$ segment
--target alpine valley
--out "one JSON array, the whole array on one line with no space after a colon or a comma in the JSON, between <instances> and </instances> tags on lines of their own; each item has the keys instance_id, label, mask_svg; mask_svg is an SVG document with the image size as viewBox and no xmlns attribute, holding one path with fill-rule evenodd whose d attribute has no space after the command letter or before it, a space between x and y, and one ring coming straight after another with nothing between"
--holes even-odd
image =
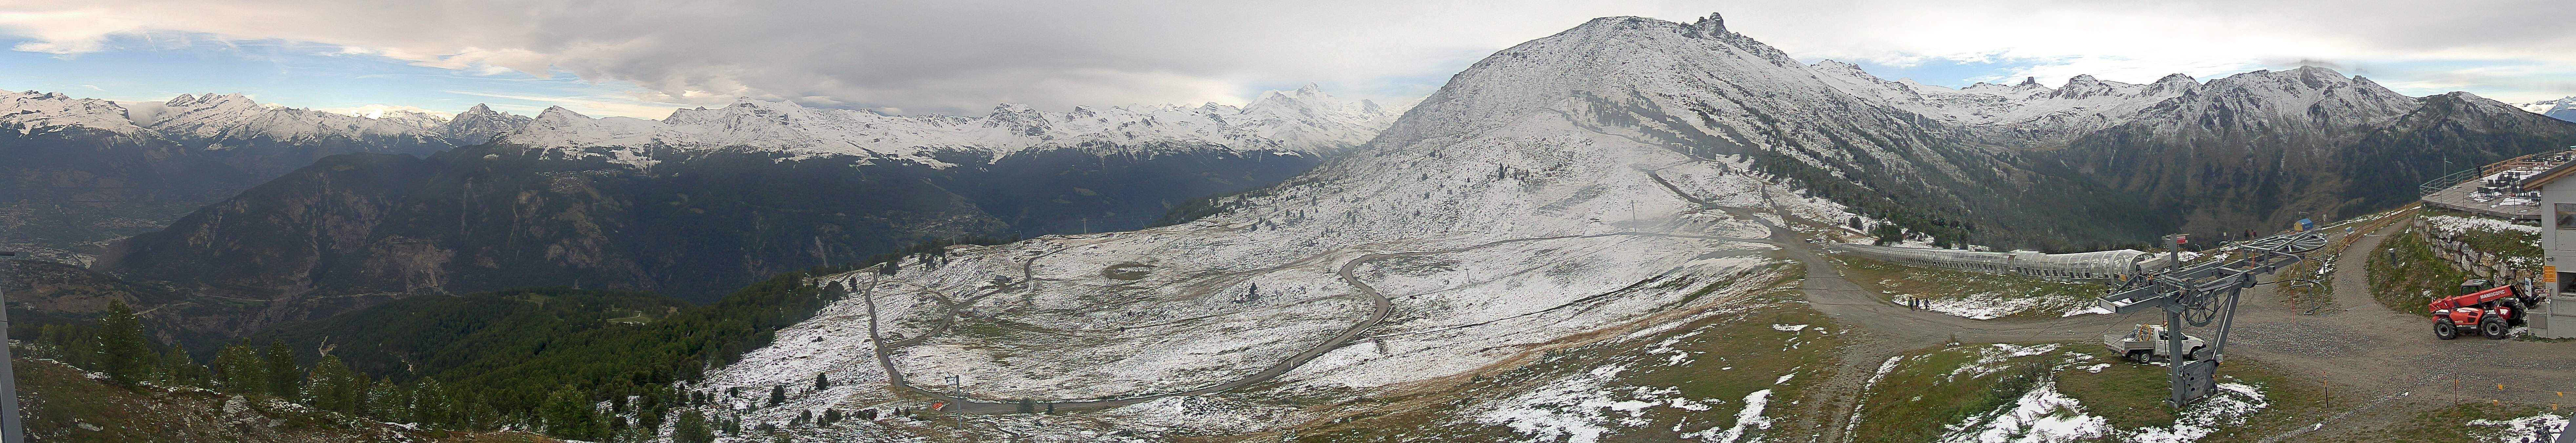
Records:
<instances>
[{"instance_id":1,"label":"alpine valley","mask_svg":"<svg viewBox=\"0 0 2576 443\"><path fill-rule=\"evenodd\" d=\"M184 348L249 358L248 337L276 344L272 352L377 377L445 408L425 425L619 441L2004 441L2062 425L2097 438L2211 434L2214 420L2307 403L2255 393L2139 426L2066 407L2097 355L2027 337L2091 336L2098 325L2152 320L2071 313L2002 327L1893 307L1809 240L1902 243L1926 247L2084 251L2140 246L2162 234L2273 231L2303 217L2349 219L2402 207L2449 162L2474 165L2576 145L2576 123L2464 92L2415 97L2319 66L2255 71L2204 80L2177 74L2144 85L2077 77L1953 88L1879 78L1848 62L1797 60L1710 17L1691 22L1607 17L1492 53L1413 105L1341 100L1314 87L1265 93L1247 105L1077 107L1060 113L1004 103L985 116L907 116L749 100L652 119L589 117L558 107L524 118L476 108L449 119L413 114L360 117L259 106L239 96L189 96L147 105L24 92L0 100L0 153L36 161L11 165L10 230L76 264L22 263L10 313L59 320L131 306L158 337ZM2228 363L2253 386L2266 365Z\"/></svg>"}]
</instances>

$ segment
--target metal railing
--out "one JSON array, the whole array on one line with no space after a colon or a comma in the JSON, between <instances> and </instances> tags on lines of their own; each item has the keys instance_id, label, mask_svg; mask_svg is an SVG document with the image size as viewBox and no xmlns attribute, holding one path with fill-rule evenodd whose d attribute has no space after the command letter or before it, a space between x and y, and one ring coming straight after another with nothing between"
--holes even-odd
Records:
<instances>
[{"instance_id":1,"label":"metal railing","mask_svg":"<svg viewBox=\"0 0 2576 443\"><path fill-rule=\"evenodd\" d=\"M2481 167L2472 167L2436 178L2419 184L2419 197L2430 196L2475 178L2482 176L2485 168Z\"/></svg>"}]
</instances>

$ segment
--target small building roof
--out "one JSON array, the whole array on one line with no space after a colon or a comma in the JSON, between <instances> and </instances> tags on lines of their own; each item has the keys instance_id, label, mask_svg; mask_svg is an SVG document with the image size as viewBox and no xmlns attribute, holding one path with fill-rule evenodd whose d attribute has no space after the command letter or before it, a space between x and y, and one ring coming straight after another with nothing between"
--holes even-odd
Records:
<instances>
[{"instance_id":1,"label":"small building roof","mask_svg":"<svg viewBox=\"0 0 2576 443\"><path fill-rule=\"evenodd\" d=\"M2539 187L2547 183L2569 175L2576 170L2576 162L2568 162L2559 164L2551 168L2524 179L2520 182L2520 186L2526 189Z\"/></svg>"}]
</instances>

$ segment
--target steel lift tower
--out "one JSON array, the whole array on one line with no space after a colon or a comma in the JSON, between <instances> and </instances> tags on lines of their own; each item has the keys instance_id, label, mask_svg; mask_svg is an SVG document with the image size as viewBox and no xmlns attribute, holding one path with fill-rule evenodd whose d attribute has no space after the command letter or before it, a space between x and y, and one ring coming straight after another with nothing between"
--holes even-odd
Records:
<instances>
[{"instance_id":1,"label":"steel lift tower","mask_svg":"<svg viewBox=\"0 0 2576 443\"><path fill-rule=\"evenodd\" d=\"M2195 327L2217 325L2203 356L2169 351L2167 359L2171 392L2166 404L2171 407L2181 407L2206 397L2214 387L2213 374L2223 357L2238 299L2243 289L2255 286L2258 275L2271 273L2302 260L2302 254L2320 249L2329 241L2324 231L2306 231L2279 235L2237 243L2235 248L2252 254L2245 258L2181 266L2179 260L2172 260L2175 267L2131 279L2098 300L2100 307L2120 315L2153 309L2165 311L2169 326L2163 340L2167 341L2167 349L2186 350L2181 327L2186 324ZM2180 247L2182 236L2173 236L2169 245ZM2169 257L2178 259L2178 254L2169 252Z\"/></svg>"}]
</instances>

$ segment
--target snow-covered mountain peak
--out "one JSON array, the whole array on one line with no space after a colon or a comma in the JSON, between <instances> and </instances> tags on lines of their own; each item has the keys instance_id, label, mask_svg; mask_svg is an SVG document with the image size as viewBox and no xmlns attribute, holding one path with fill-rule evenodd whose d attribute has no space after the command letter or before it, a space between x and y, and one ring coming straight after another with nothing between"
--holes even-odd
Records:
<instances>
[{"instance_id":1,"label":"snow-covered mountain peak","mask_svg":"<svg viewBox=\"0 0 2576 443\"><path fill-rule=\"evenodd\" d=\"M786 102L743 100L722 108L677 110L668 119L597 123L568 110L548 109L522 131L504 136L508 142L533 147L639 147L657 145L683 149L742 149L778 151L798 155L847 155L888 158L939 165L931 156L943 151L979 151L998 155L1032 149L1147 149L1167 145L1202 146L1236 150L1269 150L1332 153L1362 144L1391 122L1397 112L1366 102L1343 102L1312 85L1292 92L1267 92L1257 102L1242 108L1210 103L1198 106L1076 107L1064 113L1047 112L1024 104L1002 103L984 116L895 116L860 110L812 108Z\"/></svg>"},{"instance_id":2,"label":"snow-covered mountain peak","mask_svg":"<svg viewBox=\"0 0 2576 443\"><path fill-rule=\"evenodd\" d=\"M57 92L43 92L30 90L22 92L0 92L0 125L14 126L21 134L57 131L78 128L98 129L121 134L139 133L145 130L125 118L126 110L113 101L77 98Z\"/></svg>"},{"instance_id":3,"label":"snow-covered mountain peak","mask_svg":"<svg viewBox=\"0 0 2576 443\"><path fill-rule=\"evenodd\" d=\"M2514 105L2526 111L2545 115L2567 121L2576 121L2576 96L2572 96L2555 100L2550 100Z\"/></svg>"}]
</instances>

